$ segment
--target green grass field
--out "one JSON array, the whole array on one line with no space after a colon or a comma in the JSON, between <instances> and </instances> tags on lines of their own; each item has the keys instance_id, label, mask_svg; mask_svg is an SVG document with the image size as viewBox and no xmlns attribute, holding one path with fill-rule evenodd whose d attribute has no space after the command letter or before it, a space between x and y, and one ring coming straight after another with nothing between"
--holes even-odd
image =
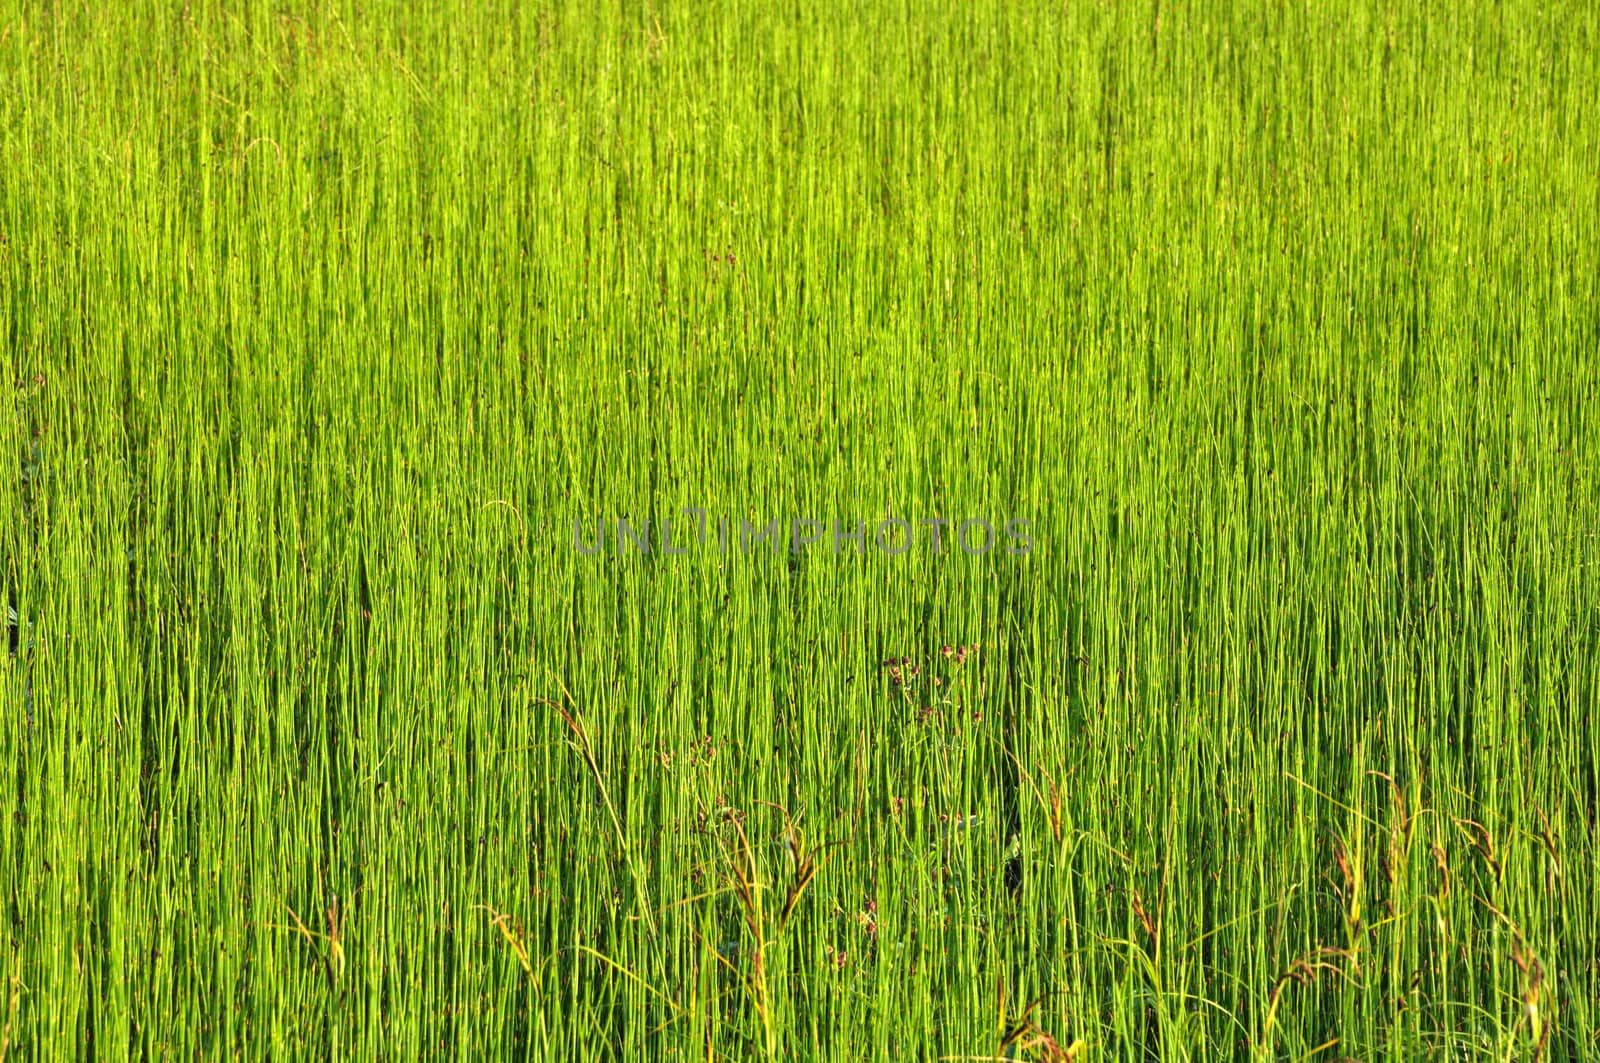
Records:
<instances>
[{"instance_id":1,"label":"green grass field","mask_svg":"<svg viewBox=\"0 0 1600 1063\"><path fill-rule=\"evenodd\" d=\"M0 588L16 617L0 667L0 1059L480 1059L1584 1060L1600 1054L1600 779L1600 8L1589 2L1214 0L606 3L39 3L0 4ZM989 551L958 549L963 521L994 529Z\"/></svg>"}]
</instances>

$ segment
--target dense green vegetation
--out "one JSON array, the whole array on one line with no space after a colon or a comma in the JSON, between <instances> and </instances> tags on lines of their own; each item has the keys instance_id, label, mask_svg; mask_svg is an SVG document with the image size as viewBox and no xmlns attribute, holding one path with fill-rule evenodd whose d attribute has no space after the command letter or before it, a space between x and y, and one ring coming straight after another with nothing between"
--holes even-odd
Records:
<instances>
[{"instance_id":1,"label":"dense green vegetation","mask_svg":"<svg viewBox=\"0 0 1600 1063\"><path fill-rule=\"evenodd\" d=\"M1600 371L1600 9L1588 2L1237 2L526 4L194 0L187 4L10 3L0 28L0 586L17 617L0 671L0 1058L475 1058L1582 1059L1600 1052L1600 903L1594 890L1600 742L1600 472L1594 465ZM721 521L912 522L914 549L713 550L583 553L598 525L688 529ZM1031 522L1031 551L932 549L931 519Z\"/></svg>"}]
</instances>

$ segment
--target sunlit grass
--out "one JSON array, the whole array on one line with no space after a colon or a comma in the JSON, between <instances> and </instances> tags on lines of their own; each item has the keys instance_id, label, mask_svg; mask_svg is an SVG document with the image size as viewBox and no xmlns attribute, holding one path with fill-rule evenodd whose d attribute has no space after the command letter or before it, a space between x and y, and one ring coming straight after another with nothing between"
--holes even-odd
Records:
<instances>
[{"instance_id":1,"label":"sunlit grass","mask_svg":"<svg viewBox=\"0 0 1600 1063\"><path fill-rule=\"evenodd\" d=\"M1600 9L1588 4L1079 3L594 5L10 5L0 26L0 362L5 368L0 553L10 652L1 659L0 1058L180 1057L1585 1059L1597 1051L1596 763L1600 763L1600 478L1594 466L1600 259ZM715 526L911 522L916 548L691 549L575 550L572 529L696 527L695 509ZM1029 522L1029 551L931 549L929 519Z\"/></svg>"}]
</instances>

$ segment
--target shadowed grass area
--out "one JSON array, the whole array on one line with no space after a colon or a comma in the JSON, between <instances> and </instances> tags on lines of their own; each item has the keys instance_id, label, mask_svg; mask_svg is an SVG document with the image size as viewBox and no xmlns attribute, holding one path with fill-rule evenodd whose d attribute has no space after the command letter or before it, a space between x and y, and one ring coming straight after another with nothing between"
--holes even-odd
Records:
<instances>
[{"instance_id":1,"label":"shadowed grass area","mask_svg":"<svg viewBox=\"0 0 1600 1063\"><path fill-rule=\"evenodd\" d=\"M1585 3L1088 2L579 4L194 3L5 4L0 25L0 551L11 653L0 660L0 1059L80 1058L1588 1059L1600 1048L1595 836L1600 570L1595 381L1600 378L1600 9ZM989 551L962 549L963 522L993 530Z\"/></svg>"}]
</instances>

